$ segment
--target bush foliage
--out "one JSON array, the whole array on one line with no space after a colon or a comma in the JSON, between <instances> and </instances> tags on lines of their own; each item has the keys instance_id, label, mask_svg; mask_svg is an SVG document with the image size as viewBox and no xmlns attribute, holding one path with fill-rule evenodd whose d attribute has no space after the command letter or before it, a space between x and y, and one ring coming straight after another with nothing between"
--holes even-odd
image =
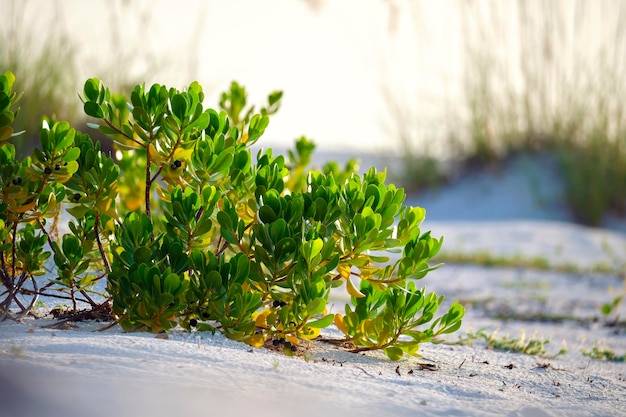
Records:
<instances>
[{"instance_id":1,"label":"bush foliage","mask_svg":"<svg viewBox=\"0 0 626 417\"><path fill-rule=\"evenodd\" d=\"M14 146L6 141L12 136L13 107L17 98L12 91L12 73L0 77L0 192L0 272L3 290L0 310L3 318L27 314L38 296L53 291L65 293L77 309L77 297L97 306L90 295L97 281L106 278L105 304L110 302L115 321L125 330L167 331L177 326L187 329L220 331L228 337L254 346L279 345L291 354L303 340L316 338L322 328L335 324L358 351L382 349L392 360L417 352L419 344L458 329L465 310L455 302L444 315L434 317L444 298L417 288L415 282L437 267L428 264L443 243L420 229L426 210L404 205L405 191L385 182L385 173L371 169L361 176L350 163L342 170L332 163L316 171L307 168L315 145L303 136L287 157L262 149L254 155L250 147L259 140L280 105L282 92L274 92L258 111L247 103L246 89L234 82L220 98L220 110L203 108L203 89L196 81L182 91L157 84L135 86L128 98L111 93L99 79L87 79L81 96L86 114L98 121L92 125L113 139L115 160L87 135L74 130L67 122L49 120L40 131L41 146L28 159L16 159ZM344 286L351 298L343 314L330 314L328 308L330 290ZM45 274L48 256L54 261L53 278L40 289L37 275ZM59 217L69 216L69 233L60 236L55 232ZM21 301L30 294L30 303Z\"/></svg>"}]
</instances>

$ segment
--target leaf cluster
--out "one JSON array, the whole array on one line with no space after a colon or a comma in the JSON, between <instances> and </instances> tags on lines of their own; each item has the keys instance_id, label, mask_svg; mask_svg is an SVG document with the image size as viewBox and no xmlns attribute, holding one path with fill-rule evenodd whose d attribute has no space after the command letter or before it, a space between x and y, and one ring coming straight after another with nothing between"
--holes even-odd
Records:
<instances>
[{"instance_id":1,"label":"leaf cluster","mask_svg":"<svg viewBox=\"0 0 626 417\"><path fill-rule=\"evenodd\" d=\"M289 355L298 350L301 340L317 338L322 328L335 324L358 350L382 349L393 360L417 353L420 344L458 329L465 310L455 302L443 316L434 317L444 298L416 287L415 282L437 267L430 262L444 242L419 229L426 214L424 208L404 206L405 192L386 182L386 173L371 169L361 176L354 161L342 168L329 163L320 170L307 169L315 145L303 136L287 157L263 149L254 154L249 147L260 139L269 123L269 116L279 109L282 92L271 93L258 113L247 103L246 88L234 82L220 98L220 110L203 108L203 88L194 81L183 91L157 84L135 86L128 98L113 94L98 78L86 80L81 98L85 113L97 121L90 125L112 138L115 159L103 153L88 135L75 131L65 122L51 121L41 129L41 148L24 161L16 161L11 145L0 147L2 163L2 272L7 275L18 269L26 278L40 273L47 255L43 245L48 242L58 276L50 284L88 300L88 290L97 280L106 277L106 295L117 321L125 330L166 331L179 325L189 330L213 330L254 346L281 345ZM330 314L327 307L331 289L343 287L353 299L342 314ZM71 233L56 237L45 219L58 218L61 203L67 204ZM19 175L22 181L18 186L11 183Z\"/></svg>"},{"instance_id":2,"label":"leaf cluster","mask_svg":"<svg viewBox=\"0 0 626 417\"><path fill-rule=\"evenodd\" d=\"M5 141L14 136L18 135L23 132L15 133L12 125L18 112L14 107L21 96L11 90L15 81L15 77L12 73L8 71L1 75L0 76L0 146L6 143Z\"/></svg>"}]
</instances>

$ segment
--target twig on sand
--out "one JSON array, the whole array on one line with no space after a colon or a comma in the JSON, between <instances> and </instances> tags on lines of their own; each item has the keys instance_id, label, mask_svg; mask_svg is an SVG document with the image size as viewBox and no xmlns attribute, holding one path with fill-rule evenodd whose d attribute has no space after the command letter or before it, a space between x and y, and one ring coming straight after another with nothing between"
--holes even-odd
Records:
<instances>
[{"instance_id":1,"label":"twig on sand","mask_svg":"<svg viewBox=\"0 0 626 417\"><path fill-rule=\"evenodd\" d=\"M373 378L375 378L375 376L369 373L364 369L360 367L356 366L355 367L355 368L360 370L367 375Z\"/></svg>"}]
</instances>

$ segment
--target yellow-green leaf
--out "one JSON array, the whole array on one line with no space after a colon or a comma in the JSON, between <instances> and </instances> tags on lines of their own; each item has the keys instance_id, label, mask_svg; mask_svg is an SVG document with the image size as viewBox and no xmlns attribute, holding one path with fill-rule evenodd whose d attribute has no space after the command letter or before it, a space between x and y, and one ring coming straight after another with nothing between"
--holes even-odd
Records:
<instances>
[{"instance_id":1,"label":"yellow-green leaf","mask_svg":"<svg viewBox=\"0 0 626 417\"><path fill-rule=\"evenodd\" d=\"M398 347L392 346L387 348L386 349L385 347L384 352L391 360L396 361L401 359L403 355L403 350Z\"/></svg>"},{"instance_id":2,"label":"yellow-green leaf","mask_svg":"<svg viewBox=\"0 0 626 417\"><path fill-rule=\"evenodd\" d=\"M349 276L346 280L346 284L347 292L353 297L358 298L362 298L366 296L355 286L350 277Z\"/></svg>"},{"instance_id":3,"label":"yellow-green leaf","mask_svg":"<svg viewBox=\"0 0 626 417\"><path fill-rule=\"evenodd\" d=\"M9 139L12 135L14 131L12 127L8 126L3 126L1 127L0 128L0 141L3 141Z\"/></svg>"}]
</instances>

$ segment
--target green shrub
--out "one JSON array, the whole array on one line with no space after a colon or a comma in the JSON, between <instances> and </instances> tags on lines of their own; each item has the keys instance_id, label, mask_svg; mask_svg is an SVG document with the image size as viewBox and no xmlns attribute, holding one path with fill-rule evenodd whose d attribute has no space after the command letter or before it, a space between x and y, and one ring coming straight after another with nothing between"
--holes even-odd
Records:
<instances>
[{"instance_id":1,"label":"green shrub","mask_svg":"<svg viewBox=\"0 0 626 417\"><path fill-rule=\"evenodd\" d=\"M383 349L392 360L417 352L419 344L458 329L465 310L455 302L442 317L433 318L444 297L415 288L415 282L437 267L427 264L443 244L419 228L426 212L421 208L404 206L405 191L385 182L385 173L371 169L363 175L329 166L324 172L305 169L314 146L307 138L300 138L288 158L263 149L253 156L249 147L260 139L269 122L269 116L279 109L281 92L272 93L258 114L247 103L245 89L234 82L219 102L223 110L203 109L203 88L194 81L184 92L156 84L148 88L140 84L130 92L130 101L114 95L97 78L86 81L82 97L85 112L99 122L94 126L113 139L117 163L86 135L77 132L65 122L51 122L41 130L41 148L24 161L16 160L11 143L1 147L2 168L1 256L5 302L1 310L6 317L23 281L43 271L45 241L49 241L58 275L52 282L74 300L79 295L86 296L97 279L107 276L106 296L122 329L158 332L181 326L189 330L219 330L228 337L255 346L279 344L289 353L298 349L299 339L312 339L333 322L359 350ZM329 314L327 307L330 289L344 285L354 306L346 306L345 314ZM71 233L55 238L47 219L57 217L62 203L66 203ZM385 252L400 251L402 255L392 263ZM23 179L19 186L12 183L18 175Z\"/></svg>"}]
</instances>

